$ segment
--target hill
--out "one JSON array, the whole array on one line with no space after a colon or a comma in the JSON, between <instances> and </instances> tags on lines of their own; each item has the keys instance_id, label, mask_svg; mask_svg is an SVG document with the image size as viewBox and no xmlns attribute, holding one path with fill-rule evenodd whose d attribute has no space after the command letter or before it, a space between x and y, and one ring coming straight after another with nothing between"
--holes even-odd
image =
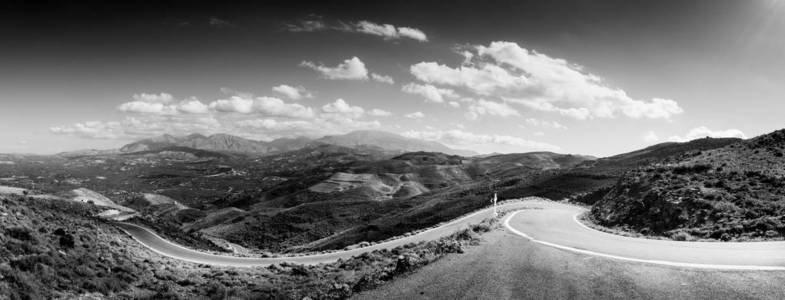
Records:
<instances>
[{"instance_id":1,"label":"hill","mask_svg":"<svg viewBox=\"0 0 785 300\"><path fill-rule=\"evenodd\" d=\"M592 204L600 199L606 191L628 172L637 168L678 158L691 153L718 148L741 141L740 139L730 138L706 138L680 143L669 142L655 145L639 150L594 160L588 159L572 164L572 168L566 169L558 169L537 174L531 180L507 190L502 194L505 198L525 196L540 196L552 199L562 199L570 197L577 201Z\"/></svg>"},{"instance_id":2,"label":"hill","mask_svg":"<svg viewBox=\"0 0 785 300\"><path fill-rule=\"evenodd\" d=\"M668 161L628 172L592 209L591 215L594 220L602 225L645 234L663 236L679 239L712 239L729 240L780 239L785 238L785 185L785 157L785 130L780 130L748 140L736 142L719 148L702 151L694 151Z\"/></svg>"},{"instance_id":3,"label":"hill","mask_svg":"<svg viewBox=\"0 0 785 300\"><path fill-rule=\"evenodd\" d=\"M326 136L315 140L303 137L291 138L280 138L268 142L252 140L226 134L217 134L206 136L199 134L193 134L179 137L166 134L158 137L145 139L125 145L118 150L122 153L134 153L148 151L159 151L171 148L189 148L209 151L254 154L263 155L293 151L320 144L325 144L358 149L373 149L385 152L397 154L415 151L427 151L470 156L477 153L470 151L452 149L439 143L408 138L389 132L365 130L351 132L346 134ZM111 152L94 152L83 151L69 154L67 156L97 154L111 154Z\"/></svg>"},{"instance_id":4,"label":"hill","mask_svg":"<svg viewBox=\"0 0 785 300\"><path fill-rule=\"evenodd\" d=\"M436 142L426 141L401 136L390 132L367 130L355 131L342 135L338 135L326 136L315 141L319 142L347 147L368 146L378 147L390 151L395 151L400 153L417 151L438 152L468 156L477 154L473 152L461 150L455 150Z\"/></svg>"}]
</instances>

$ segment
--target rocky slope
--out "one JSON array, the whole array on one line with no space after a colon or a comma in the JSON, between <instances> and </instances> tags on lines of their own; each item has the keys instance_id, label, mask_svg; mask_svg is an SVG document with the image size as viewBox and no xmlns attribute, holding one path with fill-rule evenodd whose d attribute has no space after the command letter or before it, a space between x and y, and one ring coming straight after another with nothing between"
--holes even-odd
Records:
<instances>
[{"instance_id":1,"label":"rocky slope","mask_svg":"<svg viewBox=\"0 0 785 300\"><path fill-rule=\"evenodd\" d=\"M699 239L739 240L762 239L785 239L785 148L785 131L781 130L744 141L740 141L720 148L703 151L693 151L677 158L627 173L593 208L591 214L592 218L602 225L648 234L688 240Z\"/></svg>"}]
</instances>

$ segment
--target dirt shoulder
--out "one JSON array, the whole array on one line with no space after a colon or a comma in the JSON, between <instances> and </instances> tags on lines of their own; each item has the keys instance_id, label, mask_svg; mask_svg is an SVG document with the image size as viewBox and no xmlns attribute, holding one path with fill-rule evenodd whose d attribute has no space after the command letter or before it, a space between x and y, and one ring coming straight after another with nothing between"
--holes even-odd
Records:
<instances>
[{"instance_id":1,"label":"dirt shoulder","mask_svg":"<svg viewBox=\"0 0 785 300\"><path fill-rule=\"evenodd\" d=\"M732 298L780 299L785 298L785 291L780 286L785 280L785 272L767 271L719 271L677 268L619 261L577 254L537 244L501 229L483 235L481 245L467 248L464 254L450 255L408 276L394 280L376 289L358 294L353 299L570 299L656 299L677 298L681 299Z\"/></svg>"}]
</instances>

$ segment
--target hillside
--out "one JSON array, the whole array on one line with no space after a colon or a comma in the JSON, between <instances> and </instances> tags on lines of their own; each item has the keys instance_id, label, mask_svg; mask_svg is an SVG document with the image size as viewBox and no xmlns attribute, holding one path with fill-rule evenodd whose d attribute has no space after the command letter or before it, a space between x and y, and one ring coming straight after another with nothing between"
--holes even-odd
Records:
<instances>
[{"instance_id":1,"label":"hillside","mask_svg":"<svg viewBox=\"0 0 785 300\"><path fill-rule=\"evenodd\" d=\"M679 239L713 239L728 240L781 239L785 238L785 166L785 130L775 132L715 149L703 151L696 151L664 164L659 164L629 172L592 208L591 217L602 225L646 234L664 236Z\"/></svg>"},{"instance_id":2,"label":"hillside","mask_svg":"<svg viewBox=\"0 0 785 300\"><path fill-rule=\"evenodd\" d=\"M541 173L534 177L531 182L513 188L503 193L506 198L532 195L555 199L563 199L571 196L577 201L592 204L600 199L607 190L623 177L625 173L643 166L677 159L690 153L723 147L741 141L740 139L730 138L704 138L681 143L670 142L654 145L643 149L608 157L591 160L585 159L579 162L573 160L572 168Z\"/></svg>"}]
</instances>

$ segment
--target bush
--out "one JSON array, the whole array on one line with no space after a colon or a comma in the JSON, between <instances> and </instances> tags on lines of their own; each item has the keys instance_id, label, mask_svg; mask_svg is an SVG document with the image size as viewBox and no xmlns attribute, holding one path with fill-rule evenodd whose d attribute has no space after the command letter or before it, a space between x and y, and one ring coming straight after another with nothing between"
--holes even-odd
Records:
<instances>
[{"instance_id":1,"label":"bush","mask_svg":"<svg viewBox=\"0 0 785 300\"><path fill-rule=\"evenodd\" d=\"M6 229L6 234L11 237L20 241L35 242L33 235L33 234L30 229L23 227L13 227Z\"/></svg>"}]
</instances>

